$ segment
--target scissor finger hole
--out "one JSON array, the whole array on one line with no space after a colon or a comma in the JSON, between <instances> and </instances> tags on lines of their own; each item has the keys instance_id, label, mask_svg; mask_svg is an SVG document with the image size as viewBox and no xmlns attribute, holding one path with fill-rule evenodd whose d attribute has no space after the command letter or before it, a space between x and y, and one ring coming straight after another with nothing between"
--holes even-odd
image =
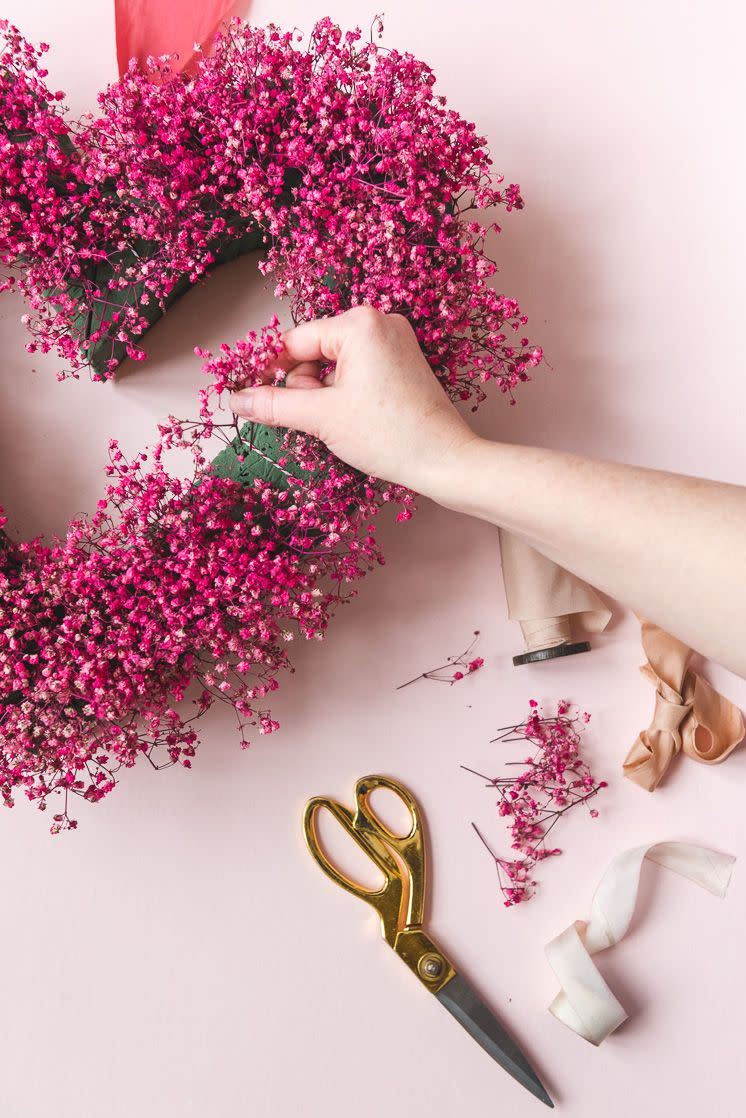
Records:
<instances>
[{"instance_id":1,"label":"scissor finger hole","mask_svg":"<svg viewBox=\"0 0 746 1118\"><path fill-rule=\"evenodd\" d=\"M332 866L353 884L370 892L378 892L386 883L385 875L350 835L332 813L324 806L316 811L314 818L314 828L317 840L324 855Z\"/></svg>"},{"instance_id":2,"label":"scissor finger hole","mask_svg":"<svg viewBox=\"0 0 746 1118\"><path fill-rule=\"evenodd\" d=\"M368 808L386 833L392 838L405 839L410 837L413 831L414 823L411 811L398 794L386 788L376 788L367 793L367 800Z\"/></svg>"}]
</instances>

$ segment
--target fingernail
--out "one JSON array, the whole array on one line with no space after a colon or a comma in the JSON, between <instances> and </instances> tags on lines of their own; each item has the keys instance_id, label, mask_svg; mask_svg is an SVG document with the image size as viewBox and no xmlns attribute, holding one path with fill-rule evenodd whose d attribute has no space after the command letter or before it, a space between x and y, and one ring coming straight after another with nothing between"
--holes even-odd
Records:
<instances>
[{"instance_id":1,"label":"fingernail","mask_svg":"<svg viewBox=\"0 0 746 1118\"><path fill-rule=\"evenodd\" d=\"M250 389L244 389L239 392L231 394L230 401L231 408L235 414L246 417L252 415L252 408L254 400L254 392Z\"/></svg>"}]
</instances>

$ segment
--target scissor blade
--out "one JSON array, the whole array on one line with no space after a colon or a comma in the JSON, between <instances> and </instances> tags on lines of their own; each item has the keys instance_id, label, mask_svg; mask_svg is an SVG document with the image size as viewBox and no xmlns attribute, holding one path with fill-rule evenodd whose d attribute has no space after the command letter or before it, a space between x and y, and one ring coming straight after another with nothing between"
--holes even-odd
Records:
<instances>
[{"instance_id":1,"label":"scissor blade","mask_svg":"<svg viewBox=\"0 0 746 1118\"><path fill-rule=\"evenodd\" d=\"M456 974L435 996L459 1022L479 1045L515 1079L549 1107L553 1108L554 1104L534 1070L521 1050L469 985L460 975Z\"/></svg>"}]
</instances>

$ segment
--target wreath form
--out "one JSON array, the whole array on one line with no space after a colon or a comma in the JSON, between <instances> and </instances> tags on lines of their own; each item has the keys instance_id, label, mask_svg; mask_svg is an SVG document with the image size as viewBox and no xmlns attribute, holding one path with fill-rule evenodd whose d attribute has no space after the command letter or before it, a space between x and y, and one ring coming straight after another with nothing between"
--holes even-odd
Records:
<instances>
[{"instance_id":1,"label":"wreath form","mask_svg":"<svg viewBox=\"0 0 746 1118\"><path fill-rule=\"evenodd\" d=\"M327 18L315 26L306 44L298 33L230 21L192 77L173 73L168 58L150 59L144 71L135 66L99 96L98 114L66 122L62 93L48 90L41 61L47 46L33 47L6 21L0 21L0 288L17 288L28 302L29 353L56 351L65 363L59 379L87 368L95 380L108 380L125 357L143 361L142 336L180 294L225 260L262 246L261 273L272 277L276 297L288 297L293 322L365 305L407 316L427 358L452 399L482 402L488 380L510 395L543 357L521 334L526 321L517 303L489 286L496 266L485 250L486 237L500 226L478 218L481 210L523 208L518 187L493 176L486 141L433 91L434 74L413 56L383 49L358 31L344 33ZM372 520L384 504L397 503L402 521L413 513L412 493L353 471L306 435L219 422L216 403L224 392L255 382L283 348L276 321L215 355L199 351L209 378L195 420L167 419L151 451L128 462L115 442L110 443L109 483L95 513L72 521L63 539L11 542L0 507L0 794L8 806L19 788L42 809L60 792L64 802L51 821L53 833L76 825L69 812L71 794L96 803L114 788L118 771L145 755L152 765L191 764L198 741L194 722L218 700L235 709L242 745L249 725L266 734L278 727L265 706L294 637L321 638L336 606L354 593L350 586L382 559ZM171 450L192 454L194 470L187 480L170 475L163 458ZM211 463L208 448L217 436L226 446Z\"/></svg>"}]
</instances>

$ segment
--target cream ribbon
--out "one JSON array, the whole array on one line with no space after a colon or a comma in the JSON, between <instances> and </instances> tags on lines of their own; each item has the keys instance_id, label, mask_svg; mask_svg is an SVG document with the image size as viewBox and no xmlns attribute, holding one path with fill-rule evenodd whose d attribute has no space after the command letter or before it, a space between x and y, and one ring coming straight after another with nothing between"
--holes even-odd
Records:
<instances>
[{"instance_id":1,"label":"cream ribbon","mask_svg":"<svg viewBox=\"0 0 746 1118\"><path fill-rule=\"evenodd\" d=\"M627 932L635 909L642 863L646 859L688 878L717 896L725 896L736 858L697 845L675 842L667 842L630 849L615 858L608 867L595 892L589 921L577 921L549 943L545 949L548 961L559 981L561 990L548 1009L555 1017L593 1045L598 1045L627 1019L627 1014L604 980L591 957L618 942Z\"/></svg>"},{"instance_id":2,"label":"cream ribbon","mask_svg":"<svg viewBox=\"0 0 746 1118\"><path fill-rule=\"evenodd\" d=\"M499 528L501 559L509 617L520 622L527 651L555 646L571 640L570 616L577 615L584 628L592 632L600 632L606 627L612 612L591 586L544 556L519 537Z\"/></svg>"},{"instance_id":3,"label":"cream ribbon","mask_svg":"<svg viewBox=\"0 0 746 1118\"><path fill-rule=\"evenodd\" d=\"M680 751L702 763L713 764L724 760L743 739L745 730L743 716L737 708L688 667L692 651L687 645L650 622L641 621L642 643L648 662L639 669L656 687L655 709L650 727L638 736L624 763L624 774L647 791L655 790L675 754Z\"/></svg>"}]
</instances>

